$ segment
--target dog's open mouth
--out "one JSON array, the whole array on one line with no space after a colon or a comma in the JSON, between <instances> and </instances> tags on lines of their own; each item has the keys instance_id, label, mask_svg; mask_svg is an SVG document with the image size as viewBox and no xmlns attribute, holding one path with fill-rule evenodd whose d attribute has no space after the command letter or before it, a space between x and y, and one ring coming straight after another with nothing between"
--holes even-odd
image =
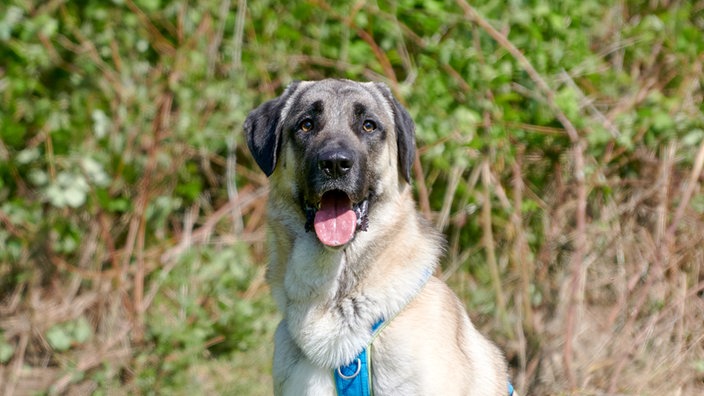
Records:
<instances>
[{"instance_id":1,"label":"dog's open mouth","mask_svg":"<svg viewBox=\"0 0 704 396\"><path fill-rule=\"evenodd\" d=\"M313 205L307 204L305 208L307 220L306 225L306 231L314 230L320 242L328 246L335 247L344 245L351 241L358 229L364 231L367 229L368 200L366 199L358 203L353 203L347 194L340 190L332 190L323 194L318 205Z\"/></svg>"}]
</instances>

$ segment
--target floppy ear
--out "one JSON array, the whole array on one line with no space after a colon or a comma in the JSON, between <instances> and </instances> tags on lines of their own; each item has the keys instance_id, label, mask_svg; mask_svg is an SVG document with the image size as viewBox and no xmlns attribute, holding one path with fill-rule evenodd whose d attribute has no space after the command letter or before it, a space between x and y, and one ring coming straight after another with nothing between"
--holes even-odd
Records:
<instances>
[{"instance_id":1,"label":"floppy ear","mask_svg":"<svg viewBox=\"0 0 704 396\"><path fill-rule=\"evenodd\" d=\"M277 98L264 103L249 113L244 123L243 128L245 132L247 144L253 157L264 173L268 176L272 174L276 166L280 152L282 130L280 126L281 121L282 111L287 101L297 88L299 82L292 82L281 96Z\"/></svg>"},{"instance_id":2,"label":"floppy ear","mask_svg":"<svg viewBox=\"0 0 704 396\"><path fill-rule=\"evenodd\" d=\"M398 153L400 170L409 184L411 180L411 172L415 158L415 125L408 111L395 99L393 99L394 105L394 121L396 126Z\"/></svg>"},{"instance_id":3,"label":"floppy ear","mask_svg":"<svg viewBox=\"0 0 704 396\"><path fill-rule=\"evenodd\" d=\"M388 86L383 83L375 83L378 89L391 104L393 111L394 121L397 139L398 158L399 170L404 177L406 181L410 183L411 179L411 172L415 158L415 125L408 111L396 100Z\"/></svg>"}]
</instances>

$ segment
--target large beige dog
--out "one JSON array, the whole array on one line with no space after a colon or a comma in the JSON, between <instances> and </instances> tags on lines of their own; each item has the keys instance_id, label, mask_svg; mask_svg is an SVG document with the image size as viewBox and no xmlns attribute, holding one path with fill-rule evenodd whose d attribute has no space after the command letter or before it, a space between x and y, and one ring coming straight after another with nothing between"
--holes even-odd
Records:
<instances>
[{"instance_id":1,"label":"large beige dog","mask_svg":"<svg viewBox=\"0 0 704 396\"><path fill-rule=\"evenodd\" d=\"M244 125L248 145L257 163L270 179L268 210L270 262L266 275L283 318L276 332L273 370L275 395L324 395L348 394L335 388L337 384L365 374L373 395L507 395L507 366L501 352L474 328L460 301L444 283L432 275L443 251L443 239L416 211L409 184L415 152L414 124L406 110L395 100L387 86L380 83L360 83L343 80L292 83L280 97L265 103L250 113Z\"/></svg>"}]
</instances>

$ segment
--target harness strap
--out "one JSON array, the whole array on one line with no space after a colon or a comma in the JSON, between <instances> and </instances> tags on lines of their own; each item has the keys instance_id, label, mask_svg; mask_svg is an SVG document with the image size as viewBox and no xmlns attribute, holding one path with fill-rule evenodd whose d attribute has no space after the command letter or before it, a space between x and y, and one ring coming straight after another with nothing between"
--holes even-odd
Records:
<instances>
[{"instance_id":1,"label":"harness strap","mask_svg":"<svg viewBox=\"0 0 704 396\"><path fill-rule=\"evenodd\" d=\"M367 355L365 348L353 362L348 365L339 367L335 372L335 384L338 396L367 396L371 395L371 385L369 375Z\"/></svg>"},{"instance_id":2,"label":"harness strap","mask_svg":"<svg viewBox=\"0 0 704 396\"><path fill-rule=\"evenodd\" d=\"M371 346L371 340L369 346L363 349L357 357L350 363L335 369L334 374L335 384L338 396L372 396L371 371L371 360L367 351ZM381 329L384 320L382 319L372 326L372 342Z\"/></svg>"}]
</instances>

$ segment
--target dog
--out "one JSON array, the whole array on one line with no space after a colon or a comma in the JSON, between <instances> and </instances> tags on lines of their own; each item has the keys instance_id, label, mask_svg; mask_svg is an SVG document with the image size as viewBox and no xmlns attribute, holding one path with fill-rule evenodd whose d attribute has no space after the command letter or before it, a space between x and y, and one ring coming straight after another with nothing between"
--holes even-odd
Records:
<instances>
[{"instance_id":1,"label":"dog","mask_svg":"<svg viewBox=\"0 0 704 396\"><path fill-rule=\"evenodd\" d=\"M342 394L338 382L362 371L368 371L366 394L383 395L507 395L507 363L498 348L479 333L472 324L461 302L444 282L432 275L445 248L444 238L416 211L410 184L415 152L415 126L411 117L384 83L328 79L319 81L292 82L280 96L252 110L244 123L245 138L254 160L269 179L270 188L267 207L269 262L266 276L275 301L283 316L276 331L273 370L275 395L316 396Z\"/></svg>"}]
</instances>

